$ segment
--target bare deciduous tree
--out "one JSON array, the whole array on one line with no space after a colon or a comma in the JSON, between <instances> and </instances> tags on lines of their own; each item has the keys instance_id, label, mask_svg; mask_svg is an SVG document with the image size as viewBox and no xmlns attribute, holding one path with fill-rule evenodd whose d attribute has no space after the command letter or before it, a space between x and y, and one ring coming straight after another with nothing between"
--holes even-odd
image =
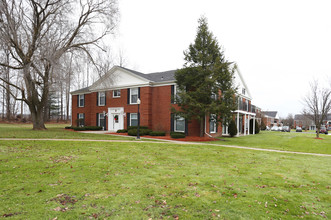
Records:
<instances>
[{"instance_id":1,"label":"bare deciduous tree","mask_svg":"<svg viewBox=\"0 0 331 220\"><path fill-rule=\"evenodd\" d=\"M3 60L0 60L0 65L15 70L20 70L19 74L24 83L24 87L11 82L2 77L0 79L10 86L20 91L21 95L20 97L10 94L18 100L23 100L28 106L32 117L33 125L33 129L46 129L44 123L45 105L46 107L49 97L49 91L52 80L52 70L54 66L58 65L59 60L66 52L84 52L92 59L91 51L96 48L100 48L98 43L103 37L112 32L114 28L118 13L116 0L14 0L0 0L0 41L9 48L10 54L10 65ZM0 54L4 52L0 49Z\"/></svg>"},{"instance_id":2,"label":"bare deciduous tree","mask_svg":"<svg viewBox=\"0 0 331 220\"><path fill-rule=\"evenodd\" d=\"M324 120L326 119L327 115L331 110L331 89L325 88L320 88L318 83L319 82L315 81L310 84L310 91L304 98L304 103L305 107L303 111L301 112L308 118L309 118L314 121L314 122L316 126L316 137L319 138L319 132Z\"/></svg>"}]
</instances>

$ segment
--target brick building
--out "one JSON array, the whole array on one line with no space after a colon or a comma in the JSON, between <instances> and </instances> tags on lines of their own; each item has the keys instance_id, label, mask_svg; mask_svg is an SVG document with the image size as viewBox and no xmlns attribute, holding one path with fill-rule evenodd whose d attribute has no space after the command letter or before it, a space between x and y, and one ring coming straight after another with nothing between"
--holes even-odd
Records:
<instances>
[{"instance_id":1,"label":"brick building","mask_svg":"<svg viewBox=\"0 0 331 220\"><path fill-rule=\"evenodd\" d=\"M262 111L261 114L262 120L266 126L270 127L271 128L273 126L279 126L280 124L278 113L277 111Z\"/></svg>"},{"instance_id":2,"label":"brick building","mask_svg":"<svg viewBox=\"0 0 331 220\"><path fill-rule=\"evenodd\" d=\"M144 74L136 71L121 67L115 66L105 75L89 87L72 92L72 126L102 126L105 130L114 131L121 129L125 129L129 126L137 125L138 121L138 107L137 100L140 99L140 122L141 126L146 126L155 131L165 131L168 133L171 131L184 132L189 136L199 136L199 124L197 120L187 122L184 118L178 117L171 112L171 107L179 108L173 101L172 98L176 93L176 85L174 76L175 70L148 74ZM241 76L236 78L241 92L238 96L238 109L235 113L239 133L244 135L248 134L248 120L255 118L255 106L251 105L251 99L247 88ZM227 128L222 128L222 125L216 126L216 122L207 114L205 121L205 136L220 136L227 133Z\"/></svg>"}]
</instances>

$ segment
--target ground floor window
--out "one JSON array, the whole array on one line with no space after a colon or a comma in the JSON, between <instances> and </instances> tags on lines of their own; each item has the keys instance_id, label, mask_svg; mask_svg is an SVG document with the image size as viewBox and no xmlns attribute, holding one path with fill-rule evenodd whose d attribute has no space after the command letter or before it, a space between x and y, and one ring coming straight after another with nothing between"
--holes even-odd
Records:
<instances>
[{"instance_id":1,"label":"ground floor window","mask_svg":"<svg viewBox=\"0 0 331 220\"><path fill-rule=\"evenodd\" d=\"M83 127L85 124L85 114L83 113L78 113L77 122L77 126L79 127Z\"/></svg>"},{"instance_id":2,"label":"ground floor window","mask_svg":"<svg viewBox=\"0 0 331 220\"><path fill-rule=\"evenodd\" d=\"M130 116L130 126L138 126L138 114L136 113L131 113Z\"/></svg>"},{"instance_id":3,"label":"ground floor window","mask_svg":"<svg viewBox=\"0 0 331 220\"><path fill-rule=\"evenodd\" d=\"M99 113L98 116L98 122L97 120L98 124L97 125L103 128L104 131L106 129L106 125L105 114L101 113Z\"/></svg>"},{"instance_id":4,"label":"ground floor window","mask_svg":"<svg viewBox=\"0 0 331 220\"><path fill-rule=\"evenodd\" d=\"M215 116L215 114L211 114L210 117L210 133L216 133L217 131L216 114Z\"/></svg>"},{"instance_id":5,"label":"ground floor window","mask_svg":"<svg viewBox=\"0 0 331 220\"><path fill-rule=\"evenodd\" d=\"M174 125L174 130L177 132L185 132L185 118L177 116L176 118L175 116Z\"/></svg>"}]
</instances>

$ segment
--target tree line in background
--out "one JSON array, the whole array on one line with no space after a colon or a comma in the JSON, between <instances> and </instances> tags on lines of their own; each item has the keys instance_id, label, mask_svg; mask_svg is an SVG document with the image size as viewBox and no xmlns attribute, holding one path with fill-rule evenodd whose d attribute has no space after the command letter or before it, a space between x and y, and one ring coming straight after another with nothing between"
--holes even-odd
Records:
<instances>
[{"instance_id":1,"label":"tree line in background","mask_svg":"<svg viewBox=\"0 0 331 220\"><path fill-rule=\"evenodd\" d=\"M1 100L3 116L9 119L19 113L23 114L23 107L27 106L29 110L33 124L33 129L45 129L44 122L57 112L61 119L68 119L70 94L71 89L86 87L89 83L90 78L93 82L107 71L113 59L109 59L110 50L105 45L104 40L113 33L118 19L118 8L116 0L102 0L98 1L92 0L20 0L14 1L0 0L0 84L2 95ZM121 56L119 65L122 65L124 60Z\"/></svg>"}]
</instances>

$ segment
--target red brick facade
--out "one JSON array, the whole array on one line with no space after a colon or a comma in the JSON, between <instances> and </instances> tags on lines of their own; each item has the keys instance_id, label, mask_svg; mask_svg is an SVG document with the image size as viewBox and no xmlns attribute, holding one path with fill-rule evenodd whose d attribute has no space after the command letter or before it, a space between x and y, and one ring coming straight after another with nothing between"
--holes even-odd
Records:
<instances>
[{"instance_id":1,"label":"red brick facade","mask_svg":"<svg viewBox=\"0 0 331 220\"><path fill-rule=\"evenodd\" d=\"M154 131L164 131L168 133L171 131L171 107L179 108L176 104L171 104L171 85L167 85L152 87L150 86L140 87L140 98L141 102L140 107L140 122L141 126L147 126ZM121 89L121 96L117 98L113 98L113 91L106 91L106 106L98 106L97 101L98 93L96 92L88 93L84 95L85 103L84 107L78 107L78 95L72 95L72 122L73 126L77 126L77 113L84 113L85 117L84 121L85 126L97 126L97 114L104 111L108 114L108 108L123 107L125 114L130 113L137 113L138 109L138 104L128 104L128 89ZM187 132L189 136L199 136L200 126L197 120L192 120L187 125ZM220 136L222 133L222 126L218 125L217 133L210 135L215 136ZM210 133L209 128L209 117L206 117L206 132ZM124 117L124 129L127 129L127 117ZM108 129L108 120L106 120L106 129Z\"/></svg>"}]
</instances>

